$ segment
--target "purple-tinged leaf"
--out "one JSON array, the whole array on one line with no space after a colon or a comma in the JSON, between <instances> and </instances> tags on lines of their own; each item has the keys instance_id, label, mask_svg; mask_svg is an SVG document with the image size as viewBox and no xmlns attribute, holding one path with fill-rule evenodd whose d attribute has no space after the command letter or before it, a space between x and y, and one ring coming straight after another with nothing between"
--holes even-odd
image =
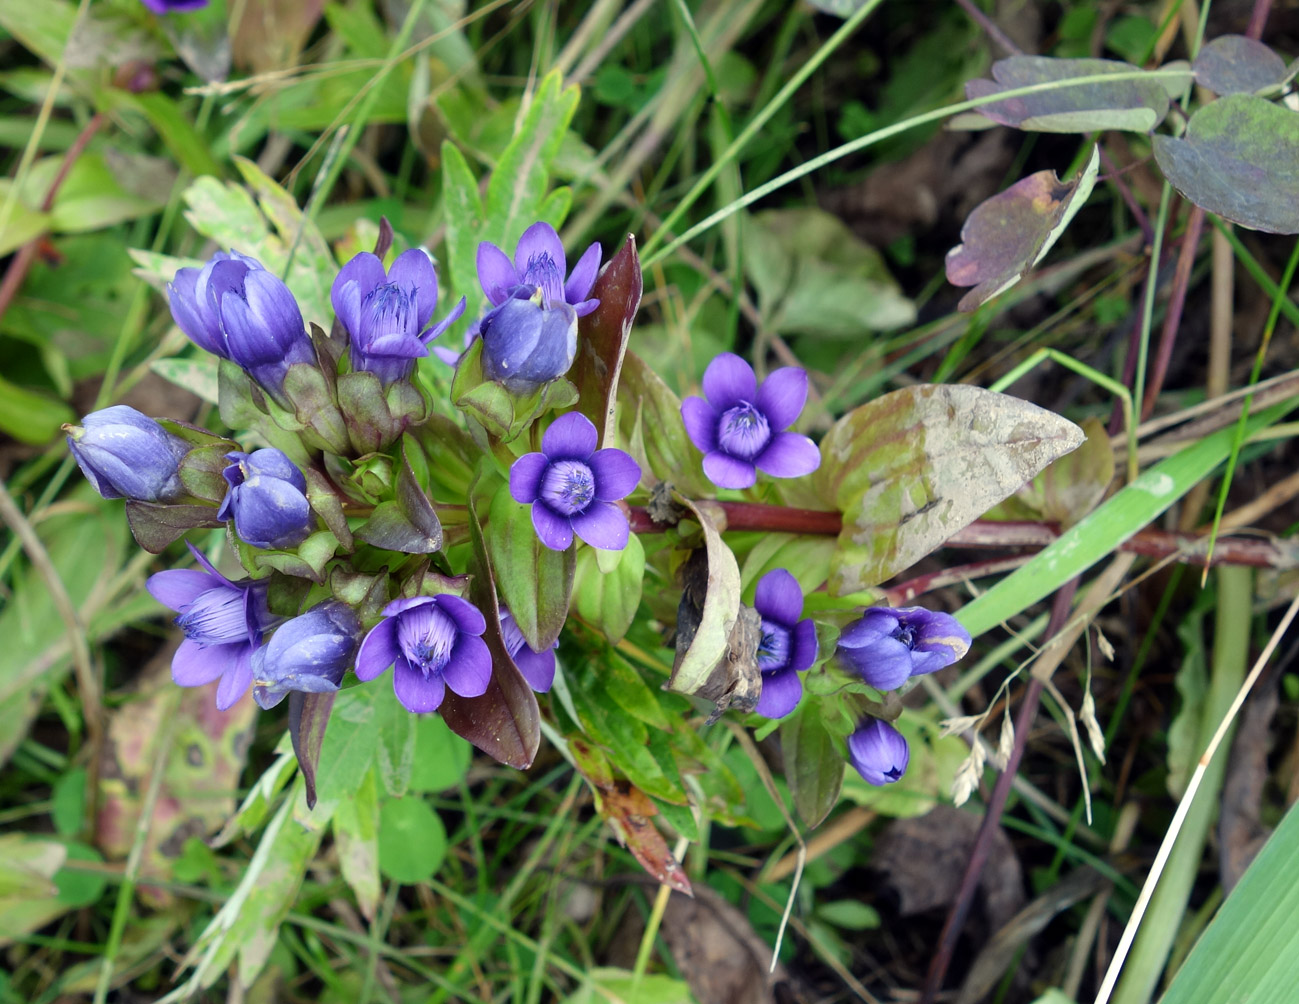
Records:
<instances>
[{"instance_id":1,"label":"purple-tinged leaf","mask_svg":"<svg viewBox=\"0 0 1299 1004\"><path fill-rule=\"evenodd\" d=\"M293 749L305 784L307 808L314 808L316 803L316 774L325 732L337 693L308 694L294 691L289 693L289 731Z\"/></svg>"},{"instance_id":2,"label":"purple-tinged leaf","mask_svg":"<svg viewBox=\"0 0 1299 1004\"><path fill-rule=\"evenodd\" d=\"M148 552L158 554L190 529L201 528L209 529L223 527L223 522L215 519L216 507L193 505L158 505L129 499L125 504L126 514L131 532L138 544Z\"/></svg>"},{"instance_id":3,"label":"purple-tinged leaf","mask_svg":"<svg viewBox=\"0 0 1299 1004\"><path fill-rule=\"evenodd\" d=\"M1250 94L1276 87L1285 81L1289 75L1285 61L1268 46L1257 40L1242 35L1227 35L1213 39L1202 48L1191 66L1197 83L1219 95Z\"/></svg>"},{"instance_id":4,"label":"purple-tinged leaf","mask_svg":"<svg viewBox=\"0 0 1299 1004\"><path fill-rule=\"evenodd\" d=\"M591 313L579 319L578 353L569 375L579 391L578 409L594 423L600 434L600 446L609 446L616 437L614 404L629 334L642 297L643 279L633 234L628 236L624 245L602 270L589 297L599 299L600 305Z\"/></svg>"},{"instance_id":5,"label":"purple-tinged leaf","mask_svg":"<svg viewBox=\"0 0 1299 1004\"><path fill-rule=\"evenodd\" d=\"M1153 137L1153 150L1158 164L1168 181L1191 202L1210 212L1251 229L1280 234L1299 233L1299 115L1285 107L1251 95L1227 95L1201 108L1192 116L1182 139L1160 135Z\"/></svg>"},{"instance_id":6,"label":"purple-tinged leaf","mask_svg":"<svg viewBox=\"0 0 1299 1004\"><path fill-rule=\"evenodd\" d=\"M825 819L838 801L845 770L845 761L826 725L829 715L820 698L809 695L805 697L798 711L782 723L780 733L785 775L798 814L809 828L815 828Z\"/></svg>"},{"instance_id":7,"label":"purple-tinged leaf","mask_svg":"<svg viewBox=\"0 0 1299 1004\"><path fill-rule=\"evenodd\" d=\"M1191 82L1191 74L1184 64L1171 64L1145 78L1092 82L1011 98L979 107L978 112L1002 124L1031 131L1070 133L1109 129L1149 132L1162 122L1169 108L1170 98L1180 95ZM1124 62L1096 59L1062 59L1034 56L1016 56L993 63L993 80L977 79L966 83L966 98L976 99L1027 86L1108 74L1137 73L1139 68Z\"/></svg>"},{"instance_id":8,"label":"purple-tinged leaf","mask_svg":"<svg viewBox=\"0 0 1299 1004\"><path fill-rule=\"evenodd\" d=\"M1099 147L1094 147L1089 161L1077 176L1062 183L1050 169L1028 176L977 206L964 223L961 234L963 243L952 249L946 257L946 276L954 286L976 286L960 300L959 309L968 312L1020 281L1047 253L1092 192L1099 167Z\"/></svg>"},{"instance_id":9,"label":"purple-tinged leaf","mask_svg":"<svg viewBox=\"0 0 1299 1004\"><path fill-rule=\"evenodd\" d=\"M1077 448L1084 439L1082 429L1058 415L1019 399L967 385L917 386L892 392L856 408L839 420L821 442L822 464L814 476L818 491L843 514L843 526L832 561L829 589L838 596L872 587L913 564L1017 490L1052 461Z\"/></svg>"}]
</instances>

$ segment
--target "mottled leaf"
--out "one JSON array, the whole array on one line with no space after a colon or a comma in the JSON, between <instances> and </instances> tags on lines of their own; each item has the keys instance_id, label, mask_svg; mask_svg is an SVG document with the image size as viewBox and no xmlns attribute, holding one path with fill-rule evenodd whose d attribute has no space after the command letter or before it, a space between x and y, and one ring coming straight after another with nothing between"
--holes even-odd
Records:
<instances>
[{"instance_id":1,"label":"mottled leaf","mask_svg":"<svg viewBox=\"0 0 1299 1004\"><path fill-rule=\"evenodd\" d=\"M966 385L913 387L895 391L861 406L840 419L821 442L822 464L814 476L819 492L843 514L843 527L831 568L830 590L840 595L868 588L906 568L1018 489L1052 461L1081 445L1083 430L1059 416L1022 400Z\"/></svg>"},{"instance_id":2,"label":"mottled leaf","mask_svg":"<svg viewBox=\"0 0 1299 1004\"><path fill-rule=\"evenodd\" d=\"M591 313L579 320L578 354L568 375L579 390L578 409L592 420L600 434L600 445L609 446L616 440L615 405L620 373L631 327L641 300L643 280L633 234L628 236L626 242L613 258L605 264L590 295L600 300L600 305Z\"/></svg>"},{"instance_id":3,"label":"mottled leaf","mask_svg":"<svg viewBox=\"0 0 1299 1004\"><path fill-rule=\"evenodd\" d=\"M1018 282L1046 255L1073 217L1085 203L1094 186L1099 166L1099 147L1094 147L1087 164L1076 177L1062 183L1053 171L1043 170L1020 180L1005 191L982 202L965 221L961 233L963 243L949 251L946 260L946 276L954 286L976 286L960 300L959 310L970 311Z\"/></svg>"},{"instance_id":4,"label":"mottled leaf","mask_svg":"<svg viewBox=\"0 0 1299 1004\"><path fill-rule=\"evenodd\" d=\"M1171 64L1143 78L1094 82L1048 90L982 105L977 111L1001 124L1033 131L1072 133L1109 129L1149 132L1162 122L1168 111L1170 98L1180 95L1191 82L1191 72L1184 64ZM1035 56L1015 56L993 63L993 80L977 79L966 83L966 96L971 100L1033 85L1104 75L1142 72L1136 67L1125 62L1097 59L1063 59Z\"/></svg>"},{"instance_id":5,"label":"mottled leaf","mask_svg":"<svg viewBox=\"0 0 1299 1004\"><path fill-rule=\"evenodd\" d=\"M379 803L375 769L371 769L352 797L341 801L336 808L332 822L336 853L342 877L353 891L363 915L370 921L374 919L381 896L378 855Z\"/></svg>"},{"instance_id":6,"label":"mottled leaf","mask_svg":"<svg viewBox=\"0 0 1299 1004\"><path fill-rule=\"evenodd\" d=\"M1285 62L1276 52L1258 40L1240 35L1227 35L1213 39L1202 47L1191 67L1198 84L1219 95L1254 93L1278 86L1289 76Z\"/></svg>"},{"instance_id":7,"label":"mottled leaf","mask_svg":"<svg viewBox=\"0 0 1299 1004\"><path fill-rule=\"evenodd\" d=\"M215 405L219 402L218 391L218 378L219 362L216 357L206 354L193 358L170 358L154 360L150 365L150 369L170 382L189 391L209 403Z\"/></svg>"},{"instance_id":8,"label":"mottled leaf","mask_svg":"<svg viewBox=\"0 0 1299 1004\"><path fill-rule=\"evenodd\" d=\"M305 786L307 808L314 808L316 804L316 774L325 733L336 697L335 693L310 694L294 691L289 693L289 733Z\"/></svg>"},{"instance_id":9,"label":"mottled leaf","mask_svg":"<svg viewBox=\"0 0 1299 1004\"><path fill-rule=\"evenodd\" d=\"M807 694L796 712L781 724L780 735L786 781L789 785L798 814L809 828L818 827L837 803L844 776L845 760L825 722L830 716L819 698Z\"/></svg>"},{"instance_id":10,"label":"mottled leaf","mask_svg":"<svg viewBox=\"0 0 1299 1004\"><path fill-rule=\"evenodd\" d=\"M996 518L1017 519L1024 518L1046 520L1067 528L1086 516L1104 497L1113 479L1115 468L1114 453L1106 427L1099 419L1090 416L1081 424L1086 438L1079 448L1054 462L995 511Z\"/></svg>"},{"instance_id":11,"label":"mottled leaf","mask_svg":"<svg viewBox=\"0 0 1299 1004\"><path fill-rule=\"evenodd\" d=\"M1299 113L1252 95L1229 95L1199 109L1191 118L1183 138L1159 135L1152 138L1156 161L1170 183L1189 200L1204 209L1251 229L1280 234L1299 233Z\"/></svg>"}]
</instances>

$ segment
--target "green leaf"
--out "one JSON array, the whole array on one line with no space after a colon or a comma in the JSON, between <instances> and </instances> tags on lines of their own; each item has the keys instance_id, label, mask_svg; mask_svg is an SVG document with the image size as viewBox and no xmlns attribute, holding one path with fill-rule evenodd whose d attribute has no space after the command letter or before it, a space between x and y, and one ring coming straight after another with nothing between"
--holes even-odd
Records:
<instances>
[{"instance_id":1,"label":"green leaf","mask_svg":"<svg viewBox=\"0 0 1299 1004\"><path fill-rule=\"evenodd\" d=\"M827 581L836 545L834 538L823 536L807 536L784 533L764 534L745 557L741 572L745 602L752 603L757 583L766 573L775 569L784 569L793 574L804 594L811 594Z\"/></svg>"},{"instance_id":2,"label":"green leaf","mask_svg":"<svg viewBox=\"0 0 1299 1004\"><path fill-rule=\"evenodd\" d=\"M219 403L218 382L219 360L213 356L204 354L194 358L175 358L157 359L150 363L150 369L170 382L194 394L209 403L215 405Z\"/></svg>"},{"instance_id":3,"label":"green leaf","mask_svg":"<svg viewBox=\"0 0 1299 1004\"><path fill-rule=\"evenodd\" d=\"M375 770L371 768L352 798L342 800L335 811L332 823L336 850L341 874L356 896L359 907L366 918L373 921L381 895L378 836L380 823L380 814Z\"/></svg>"},{"instance_id":4,"label":"green leaf","mask_svg":"<svg viewBox=\"0 0 1299 1004\"><path fill-rule=\"evenodd\" d=\"M820 919L838 928L855 931L875 929L881 927L881 919L878 911L869 905L857 900L837 900L817 907L816 914Z\"/></svg>"},{"instance_id":5,"label":"green leaf","mask_svg":"<svg viewBox=\"0 0 1299 1004\"><path fill-rule=\"evenodd\" d=\"M1171 64L1143 78L1091 83L1031 94L981 106L977 112L999 123L1031 131L1072 133L1109 129L1151 132L1168 113L1170 98L1179 96L1191 84L1191 71L1183 64ZM1141 72L1129 63L1097 59L1062 59L1034 56L1016 56L993 63L993 80L976 79L966 84L966 97L973 100L1008 90L1049 82L1069 80L1103 74L1121 74Z\"/></svg>"},{"instance_id":6,"label":"green leaf","mask_svg":"<svg viewBox=\"0 0 1299 1004\"><path fill-rule=\"evenodd\" d=\"M913 564L1016 490L1052 461L1077 447L1083 440L1082 430L1062 417L1015 398L966 385L935 385L900 389L860 406L838 421L821 443L822 464L814 476L817 490L843 514L843 524L831 570L830 590L840 596L873 586Z\"/></svg>"},{"instance_id":7,"label":"green leaf","mask_svg":"<svg viewBox=\"0 0 1299 1004\"><path fill-rule=\"evenodd\" d=\"M687 984L680 980L663 975L633 973L628 970L609 968L596 968L586 974L586 981L575 993L563 1000L562 1004L679 1004L697 1004Z\"/></svg>"},{"instance_id":8,"label":"green leaf","mask_svg":"<svg viewBox=\"0 0 1299 1004\"><path fill-rule=\"evenodd\" d=\"M66 404L47 396L13 384L0 377L0 431L8 434L21 442L42 447L57 438L61 425L76 421L76 416Z\"/></svg>"},{"instance_id":9,"label":"green leaf","mask_svg":"<svg viewBox=\"0 0 1299 1004\"><path fill-rule=\"evenodd\" d=\"M844 756L826 725L827 712L821 699L806 694L797 711L783 722L780 729L785 778L790 787L798 814L808 827L815 827L821 823L837 803L844 776L845 764Z\"/></svg>"},{"instance_id":10,"label":"green leaf","mask_svg":"<svg viewBox=\"0 0 1299 1004\"><path fill-rule=\"evenodd\" d=\"M190 174L198 178L211 175L213 181L224 173L221 166L211 153L207 140L199 133L190 119L173 98L160 91L137 94L115 88L107 88L98 92L104 104L115 110L128 109L144 115L178 163Z\"/></svg>"},{"instance_id":11,"label":"green leaf","mask_svg":"<svg viewBox=\"0 0 1299 1004\"><path fill-rule=\"evenodd\" d=\"M472 757L471 745L451 730L441 716L421 715L412 717L415 733L415 750L409 785L411 791L435 794L454 788L467 773Z\"/></svg>"},{"instance_id":12,"label":"green leaf","mask_svg":"<svg viewBox=\"0 0 1299 1004\"><path fill-rule=\"evenodd\" d=\"M446 216L446 242L448 267L454 292L467 298L467 315L476 316L478 306L484 299L477 281L476 258L478 244L485 239L484 212L477 181L459 149L448 140L441 147L443 171L443 206Z\"/></svg>"},{"instance_id":13,"label":"green leaf","mask_svg":"<svg viewBox=\"0 0 1299 1004\"><path fill-rule=\"evenodd\" d=\"M1219 95L1255 93L1277 87L1290 76L1285 61L1273 50L1258 40L1240 35L1228 35L1212 39L1201 48L1192 64L1192 69L1197 83Z\"/></svg>"},{"instance_id":14,"label":"green leaf","mask_svg":"<svg viewBox=\"0 0 1299 1004\"><path fill-rule=\"evenodd\" d=\"M77 6L65 0L44 0L40 3L33 3L28 0L0 0L0 25L25 47L53 67L60 62L77 17Z\"/></svg>"},{"instance_id":15,"label":"green leaf","mask_svg":"<svg viewBox=\"0 0 1299 1004\"><path fill-rule=\"evenodd\" d=\"M645 559L643 546L635 533L629 535L627 547L616 553L616 562L612 570L603 573L598 566L598 556L603 553L593 548L582 548L577 556L573 590L573 606L578 616L600 630L610 642L616 643L624 637L634 618L640 603L644 577Z\"/></svg>"},{"instance_id":16,"label":"green leaf","mask_svg":"<svg viewBox=\"0 0 1299 1004\"><path fill-rule=\"evenodd\" d=\"M0 210L9 200L9 215L7 220L0 220L0 255L7 255L48 230L50 226L50 215L28 207L21 198L16 196L10 201L13 184L9 179L0 179Z\"/></svg>"},{"instance_id":17,"label":"green leaf","mask_svg":"<svg viewBox=\"0 0 1299 1004\"><path fill-rule=\"evenodd\" d=\"M621 406L620 426L623 440L642 467L641 485L649 489L660 480L670 482L688 496L696 498L709 498L715 490L702 471L702 455L689 440L681 416L681 401L660 377L634 352L626 352L618 388L618 399Z\"/></svg>"},{"instance_id":18,"label":"green leaf","mask_svg":"<svg viewBox=\"0 0 1299 1004\"><path fill-rule=\"evenodd\" d=\"M81 830L84 820L87 773L84 767L75 767L59 777L53 786L51 794L51 816L56 832L63 836L72 836Z\"/></svg>"},{"instance_id":19,"label":"green leaf","mask_svg":"<svg viewBox=\"0 0 1299 1004\"><path fill-rule=\"evenodd\" d=\"M1158 135L1152 139L1156 161L1170 183L1189 200L1204 209L1251 229L1280 234L1299 233L1299 115L1290 109L1252 95L1240 94L1225 96L1195 111L1182 138Z\"/></svg>"},{"instance_id":20,"label":"green leaf","mask_svg":"<svg viewBox=\"0 0 1299 1004\"><path fill-rule=\"evenodd\" d=\"M1020 281L1037 263L1041 261L1091 194L1099 170L1099 146L1095 146L1087 163L1074 178L1062 183L1052 170L1040 171L1015 183L1010 188L982 202L967 218L961 230L962 243L948 253L946 260L947 280L956 286L976 286L958 303L959 310L969 312Z\"/></svg>"},{"instance_id":21,"label":"green leaf","mask_svg":"<svg viewBox=\"0 0 1299 1004\"><path fill-rule=\"evenodd\" d=\"M440 818L422 799L410 797L386 801L380 809L378 841L379 868L384 875L397 882L412 884L423 882L433 875L440 866L446 854L447 834Z\"/></svg>"}]
</instances>

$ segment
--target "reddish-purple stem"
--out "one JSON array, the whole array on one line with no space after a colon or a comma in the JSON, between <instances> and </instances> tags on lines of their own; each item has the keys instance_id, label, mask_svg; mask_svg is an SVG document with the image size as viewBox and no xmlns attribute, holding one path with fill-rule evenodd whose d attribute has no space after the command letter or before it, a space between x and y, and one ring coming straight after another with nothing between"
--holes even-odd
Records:
<instances>
[{"instance_id":1,"label":"reddish-purple stem","mask_svg":"<svg viewBox=\"0 0 1299 1004\"><path fill-rule=\"evenodd\" d=\"M1191 276L1203 229L1205 211L1196 205L1191 212L1181 244L1166 315L1157 352L1146 387L1140 418L1144 420L1151 415L1165 379L1178 332L1187 295Z\"/></svg>"},{"instance_id":2,"label":"reddish-purple stem","mask_svg":"<svg viewBox=\"0 0 1299 1004\"><path fill-rule=\"evenodd\" d=\"M983 12L970 0L957 0L958 5L963 8L970 17L983 31L992 40L1006 51L1009 56L1023 55L1023 50Z\"/></svg>"}]
</instances>

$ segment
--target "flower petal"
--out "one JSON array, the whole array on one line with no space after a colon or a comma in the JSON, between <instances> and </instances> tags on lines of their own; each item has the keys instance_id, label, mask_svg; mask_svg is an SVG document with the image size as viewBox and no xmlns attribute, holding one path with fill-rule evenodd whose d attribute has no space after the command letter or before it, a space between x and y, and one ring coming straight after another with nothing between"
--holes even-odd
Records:
<instances>
[{"instance_id":1,"label":"flower petal","mask_svg":"<svg viewBox=\"0 0 1299 1004\"><path fill-rule=\"evenodd\" d=\"M201 686L216 680L232 666L240 650L246 647L242 643L204 647L188 639L184 639L172 657L172 677L174 682L181 686Z\"/></svg>"},{"instance_id":2,"label":"flower petal","mask_svg":"<svg viewBox=\"0 0 1299 1004\"><path fill-rule=\"evenodd\" d=\"M481 611L471 602L453 594L440 594L435 597L438 607L448 615L455 623L460 632L474 636L482 635L486 629L486 620Z\"/></svg>"},{"instance_id":3,"label":"flower petal","mask_svg":"<svg viewBox=\"0 0 1299 1004\"><path fill-rule=\"evenodd\" d=\"M216 706L219 711L227 710L243 697L252 684L251 647L241 645L241 650L232 665L222 676L217 689Z\"/></svg>"},{"instance_id":4,"label":"flower petal","mask_svg":"<svg viewBox=\"0 0 1299 1004\"><path fill-rule=\"evenodd\" d=\"M195 569L174 569L156 573L147 580L146 587L149 593L161 604L178 612L191 603L202 593L220 584L207 574Z\"/></svg>"},{"instance_id":5,"label":"flower petal","mask_svg":"<svg viewBox=\"0 0 1299 1004\"><path fill-rule=\"evenodd\" d=\"M703 453L709 453L717 450L717 433L719 414L704 398L692 396L684 399L681 404L681 413L684 425L691 442Z\"/></svg>"},{"instance_id":6,"label":"flower petal","mask_svg":"<svg viewBox=\"0 0 1299 1004\"><path fill-rule=\"evenodd\" d=\"M754 711L768 718L781 718L793 711L801 699L803 691L802 682L797 672L791 669L785 669L762 674L762 689Z\"/></svg>"},{"instance_id":7,"label":"flower petal","mask_svg":"<svg viewBox=\"0 0 1299 1004\"><path fill-rule=\"evenodd\" d=\"M612 502L596 500L591 502L586 510L570 517L572 529L581 539L591 546L606 550L621 550L626 547L630 532L627 519L620 508Z\"/></svg>"},{"instance_id":8,"label":"flower petal","mask_svg":"<svg viewBox=\"0 0 1299 1004\"><path fill-rule=\"evenodd\" d=\"M844 629L838 640L838 645L843 648L859 648L873 644L881 639L894 636L899 631L899 617L897 612L889 608L873 607L865 610L859 619Z\"/></svg>"},{"instance_id":9,"label":"flower petal","mask_svg":"<svg viewBox=\"0 0 1299 1004\"><path fill-rule=\"evenodd\" d=\"M532 690L538 693L546 693L551 689L554 680L556 665L554 650L536 652L525 643L513 657L515 664Z\"/></svg>"},{"instance_id":10,"label":"flower petal","mask_svg":"<svg viewBox=\"0 0 1299 1004\"><path fill-rule=\"evenodd\" d=\"M522 276L527 269L530 260L547 253L561 276L566 273L566 259L562 243L553 226L544 221L539 221L528 228L519 239L514 256L514 264L517 275Z\"/></svg>"},{"instance_id":11,"label":"flower petal","mask_svg":"<svg viewBox=\"0 0 1299 1004\"><path fill-rule=\"evenodd\" d=\"M814 623L810 618L799 622L795 627L791 636L791 649L788 663L789 667L797 671L803 671L809 669L816 660L819 653L819 644Z\"/></svg>"},{"instance_id":12,"label":"flower petal","mask_svg":"<svg viewBox=\"0 0 1299 1004\"><path fill-rule=\"evenodd\" d=\"M571 304L577 317L581 318L588 315L598 308L600 300L597 298L593 299L587 299Z\"/></svg>"},{"instance_id":13,"label":"flower petal","mask_svg":"<svg viewBox=\"0 0 1299 1004\"><path fill-rule=\"evenodd\" d=\"M362 252L353 257L338 273L331 287L331 300L334 311L340 321L350 334L358 334L360 327L360 305L365 296L386 281L385 272L380 259L372 253Z\"/></svg>"},{"instance_id":14,"label":"flower petal","mask_svg":"<svg viewBox=\"0 0 1299 1004\"><path fill-rule=\"evenodd\" d=\"M449 660L443 668L442 675L448 687L461 697L477 697L485 693L489 685L492 672L491 655L486 643L478 636L460 634L452 649Z\"/></svg>"},{"instance_id":15,"label":"flower petal","mask_svg":"<svg viewBox=\"0 0 1299 1004\"><path fill-rule=\"evenodd\" d=\"M492 304L499 305L509 297L509 289L519 283L519 276L509 258L499 247L489 242L481 242L478 247L476 262L477 274L485 295Z\"/></svg>"},{"instance_id":16,"label":"flower petal","mask_svg":"<svg viewBox=\"0 0 1299 1004\"><path fill-rule=\"evenodd\" d=\"M396 619L388 615L376 625L364 639L356 656L355 673L359 680L366 681L374 679L393 665L400 653L396 641Z\"/></svg>"},{"instance_id":17,"label":"flower petal","mask_svg":"<svg viewBox=\"0 0 1299 1004\"><path fill-rule=\"evenodd\" d=\"M564 551L572 544L573 532L569 519L553 512L542 502L537 502L532 505L532 521L538 537L544 545L552 550Z\"/></svg>"},{"instance_id":18,"label":"flower petal","mask_svg":"<svg viewBox=\"0 0 1299 1004\"><path fill-rule=\"evenodd\" d=\"M445 697L445 684L441 675L436 673L430 673L426 678L421 671L411 666L404 658L399 658L394 665L394 691L400 703L413 713L427 713L437 710Z\"/></svg>"},{"instance_id":19,"label":"flower petal","mask_svg":"<svg viewBox=\"0 0 1299 1004\"><path fill-rule=\"evenodd\" d=\"M549 465L549 461L544 453L537 452L526 454L515 461L510 468L509 479L509 490L512 498L517 502L527 504L535 502L539 496L543 477Z\"/></svg>"},{"instance_id":20,"label":"flower petal","mask_svg":"<svg viewBox=\"0 0 1299 1004\"><path fill-rule=\"evenodd\" d=\"M594 424L584 415L579 412L568 412L555 420L544 433L542 440L542 450L551 462L559 459L588 460L595 451L598 435Z\"/></svg>"},{"instance_id":21,"label":"flower petal","mask_svg":"<svg viewBox=\"0 0 1299 1004\"><path fill-rule=\"evenodd\" d=\"M387 275L387 281L407 292L414 290L416 294L418 324L421 329L428 324L436 306L438 295L438 283L435 269L427 253L419 246L404 252L396 258Z\"/></svg>"},{"instance_id":22,"label":"flower petal","mask_svg":"<svg viewBox=\"0 0 1299 1004\"><path fill-rule=\"evenodd\" d=\"M886 637L869 646L855 649L839 649L845 661L869 685L881 691L893 690L905 683L912 673L912 653L908 646L898 639Z\"/></svg>"},{"instance_id":23,"label":"flower petal","mask_svg":"<svg viewBox=\"0 0 1299 1004\"><path fill-rule=\"evenodd\" d=\"M596 242L589 246L574 266L565 285L565 300L575 306L585 301L593 286L599 272L602 250L600 244Z\"/></svg>"},{"instance_id":24,"label":"flower petal","mask_svg":"<svg viewBox=\"0 0 1299 1004\"><path fill-rule=\"evenodd\" d=\"M751 487L756 481L756 468L752 462L734 458L715 449L704 456L703 465L704 472L713 483L720 488L743 489Z\"/></svg>"},{"instance_id":25,"label":"flower petal","mask_svg":"<svg viewBox=\"0 0 1299 1004\"><path fill-rule=\"evenodd\" d=\"M757 384L754 372L748 363L734 353L721 353L711 361L705 371L702 382L702 386L709 403L720 413L742 401L754 402L757 394Z\"/></svg>"},{"instance_id":26,"label":"flower petal","mask_svg":"<svg viewBox=\"0 0 1299 1004\"><path fill-rule=\"evenodd\" d=\"M641 471L636 461L624 451L613 448L607 448L594 452L587 462L593 474L595 482L595 498L604 501L614 501L624 498L632 492L640 481Z\"/></svg>"},{"instance_id":27,"label":"flower petal","mask_svg":"<svg viewBox=\"0 0 1299 1004\"><path fill-rule=\"evenodd\" d=\"M817 447L808 437L795 433L781 432L773 436L772 440L754 461L758 468L775 477L788 478L799 477L810 473L819 467L821 458Z\"/></svg>"},{"instance_id":28,"label":"flower petal","mask_svg":"<svg viewBox=\"0 0 1299 1004\"><path fill-rule=\"evenodd\" d=\"M760 615L786 627L792 627L801 617L804 601L803 593L795 577L787 569L777 568L766 573L756 584L754 607Z\"/></svg>"},{"instance_id":29,"label":"flower petal","mask_svg":"<svg viewBox=\"0 0 1299 1004\"><path fill-rule=\"evenodd\" d=\"M770 373L758 391L756 403L767 419L773 433L789 427L798 417L805 405L808 391L808 379L806 371L798 367L783 367Z\"/></svg>"}]
</instances>

